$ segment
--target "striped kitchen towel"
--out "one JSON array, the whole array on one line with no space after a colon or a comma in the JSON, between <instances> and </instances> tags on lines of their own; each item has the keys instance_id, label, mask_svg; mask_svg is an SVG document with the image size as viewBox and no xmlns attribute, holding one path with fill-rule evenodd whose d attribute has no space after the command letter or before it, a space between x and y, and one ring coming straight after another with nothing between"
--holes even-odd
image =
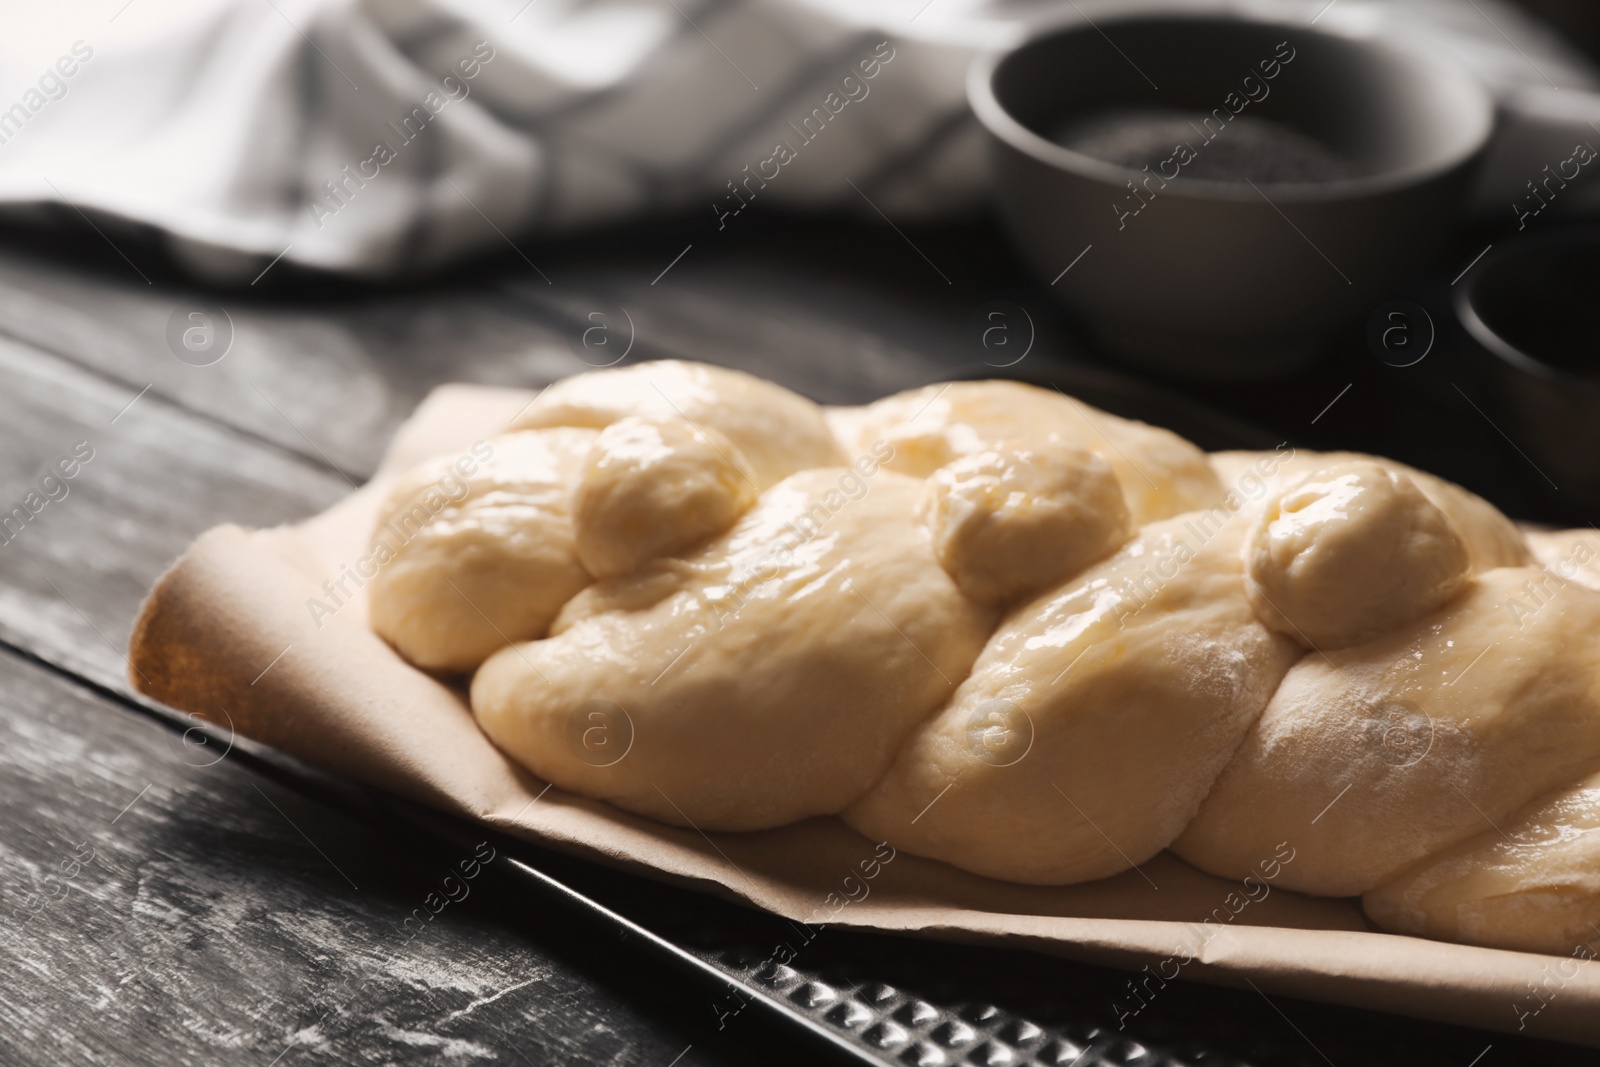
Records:
<instances>
[{"instance_id":1,"label":"striped kitchen towel","mask_svg":"<svg viewBox=\"0 0 1600 1067\"><path fill-rule=\"evenodd\" d=\"M216 281L248 281L275 260L373 277L418 273L507 242L650 213L699 211L713 231L739 225L751 206L784 204L905 221L973 204L985 190L983 144L965 103L964 75L973 51L1014 42L1037 18L1091 18L1136 7L1250 9L1310 20L1327 0L1075 0L995 3L971 0L90 0L44 5L12 1L0 45L0 205L14 214L46 212L115 233L121 225L156 229L189 268ZM1499 3L1447 0L1335 0L1340 19L1366 11L1434 33L1440 46L1502 84L1540 77L1564 85L1593 85L1590 70L1548 33Z\"/></svg>"}]
</instances>

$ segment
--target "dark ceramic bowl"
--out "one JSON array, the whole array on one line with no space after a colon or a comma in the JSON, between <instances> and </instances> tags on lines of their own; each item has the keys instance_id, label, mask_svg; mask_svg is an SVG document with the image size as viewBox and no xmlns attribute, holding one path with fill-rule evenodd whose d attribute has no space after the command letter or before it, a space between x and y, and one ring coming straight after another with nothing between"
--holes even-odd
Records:
<instances>
[{"instance_id":1,"label":"dark ceramic bowl","mask_svg":"<svg viewBox=\"0 0 1600 1067\"><path fill-rule=\"evenodd\" d=\"M1552 501L1575 522L1600 508L1600 227L1586 226L1533 233L1498 245L1455 288L1454 311L1487 367L1493 391L1489 402L1506 437L1529 463L1528 478L1549 491Z\"/></svg>"},{"instance_id":2,"label":"dark ceramic bowl","mask_svg":"<svg viewBox=\"0 0 1600 1067\"><path fill-rule=\"evenodd\" d=\"M971 104L990 136L999 204L1012 235L1040 274L1104 344L1142 365L1194 378L1242 378L1288 371L1313 359L1425 261L1456 224L1495 122L1495 103L1474 77L1401 43L1240 16L1135 14L1055 24L1011 51L977 58L968 79ZM1154 165L1134 166L1144 149L1118 142L1131 117L1153 139L1181 118L1194 132L1185 145L1145 155ZM1253 170L1262 181L1236 180Z\"/></svg>"}]
</instances>

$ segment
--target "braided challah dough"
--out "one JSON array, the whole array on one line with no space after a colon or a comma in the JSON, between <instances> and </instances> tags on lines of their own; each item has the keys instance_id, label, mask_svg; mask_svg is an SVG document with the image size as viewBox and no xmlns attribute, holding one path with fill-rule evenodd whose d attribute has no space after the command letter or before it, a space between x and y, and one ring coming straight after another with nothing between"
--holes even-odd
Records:
<instances>
[{"instance_id":1,"label":"braided challah dough","mask_svg":"<svg viewBox=\"0 0 1600 1067\"><path fill-rule=\"evenodd\" d=\"M1067 883L1111 875L1147 859L1167 846L1184 827L1299 650L1270 631L1250 611L1241 577L1242 523L1229 523L1205 541L1180 517L1151 524L1116 555L1009 614L954 697L907 745L889 772L844 818L869 836L994 877L1033 883Z\"/></svg>"},{"instance_id":2,"label":"braided challah dough","mask_svg":"<svg viewBox=\"0 0 1600 1067\"><path fill-rule=\"evenodd\" d=\"M1292 668L1173 850L1206 870L1243 877L1261 848L1293 836L1297 857L1280 878L1281 885L1323 895L1355 895L1375 889L1417 860L1502 823L1523 805L1600 767L1600 595L1576 587L1520 620L1505 605L1541 575L1536 568L1503 568L1483 574L1447 607L1365 644L1310 653Z\"/></svg>"},{"instance_id":3,"label":"braided challah dough","mask_svg":"<svg viewBox=\"0 0 1600 1067\"><path fill-rule=\"evenodd\" d=\"M1576 946L1594 943L1600 922L1600 773L1535 801L1504 822L1430 856L1363 897L1367 913L1383 927L1431 937L1562 955L1571 954Z\"/></svg>"},{"instance_id":4,"label":"braided challah dough","mask_svg":"<svg viewBox=\"0 0 1600 1067\"><path fill-rule=\"evenodd\" d=\"M369 611L372 628L417 666L442 671L468 671L505 643L541 636L563 604L592 580L578 558L570 514L571 487L597 435L593 430L567 428L536 433L501 435L458 457L446 457L423 464L403 477L382 507L372 553L383 564L369 584Z\"/></svg>"},{"instance_id":5,"label":"braided challah dough","mask_svg":"<svg viewBox=\"0 0 1600 1067\"><path fill-rule=\"evenodd\" d=\"M1291 846L1277 884L1319 895L1360 896L1371 919L1389 931L1563 954L1600 937L1600 534L1521 531L1487 502L1445 481L1380 457L1293 450L1205 454L1172 433L1097 411L1059 392L1008 382L954 382L828 412L775 384L710 366L661 361L563 380L528 405L507 432L406 474L393 489L374 536L371 625L418 667L471 677L471 708L484 732L511 757L554 784L666 822L709 830L755 830L829 814L899 848L999 879L1057 885L1123 873L1167 848L1209 873L1239 879Z\"/></svg>"},{"instance_id":6,"label":"braided challah dough","mask_svg":"<svg viewBox=\"0 0 1600 1067\"><path fill-rule=\"evenodd\" d=\"M740 372L674 360L571 377L549 387L519 413L511 432L475 446L471 454L426 463L406 476L385 503L373 547L382 567L370 584L372 628L418 666L441 671L470 671L498 647L543 636L561 606L594 578L659 551L678 551L728 527L760 490L801 469L836 465L845 461L820 409L792 392ZM573 487L582 482L576 517L585 528L581 546L574 526Z\"/></svg>"},{"instance_id":7,"label":"braided challah dough","mask_svg":"<svg viewBox=\"0 0 1600 1067\"><path fill-rule=\"evenodd\" d=\"M1134 523L1141 524L1186 512L1212 503L1223 494L1217 476L1203 453L1172 432L1108 414L1058 392L1013 382L951 382L898 394L859 409L834 409L829 418L846 450L855 455L880 440L890 445L894 455L885 464L892 470L924 478L959 456L995 446L1042 439L1098 452L1119 477Z\"/></svg>"},{"instance_id":8,"label":"braided challah dough","mask_svg":"<svg viewBox=\"0 0 1600 1067\"><path fill-rule=\"evenodd\" d=\"M908 733L944 702L982 648L994 621L994 611L964 597L936 560L914 514L921 482L883 470L851 480L854 470L816 469L791 476L773 488L727 533L684 557L659 559L630 575L595 583L567 604L547 640L502 649L483 664L472 681L472 708L489 737L541 777L671 823L726 831L770 827L841 810L880 777ZM592 724L584 708L598 697L617 720L605 727L632 740L632 753L613 762L612 736L580 736Z\"/></svg>"},{"instance_id":9,"label":"braided challah dough","mask_svg":"<svg viewBox=\"0 0 1600 1067\"><path fill-rule=\"evenodd\" d=\"M727 438L743 455L759 488L765 489L801 469L842 465L847 462L819 407L789 390L745 373L702 364L669 360L583 374L557 382L545 390L513 420L512 430L564 427L602 428L631 416L685 424L693 431L713 430Z\"/></svg>"},{"instance_id":10,"label":"braided challah dough","mask_svg":"<svg viewBox=\"0 0 1600 1067\"><path fill-rule=\"evenodd\" d=\"M1256 501L1265 493L1277 493L1290 483L1329 466L1348 462L1373 461L1392 472L1409 478L1422 493L1448 516L1465 543L1475 572L1503 566L1518 566L1534 562L1529 545L1515 524L1484 499L1456 485L1393 460L1347 452L1321 453L1301 450L1285 455L1278 453L1221 452L1210 455L1211 464L1224 482Z\"/></svg>"}]
</instances>

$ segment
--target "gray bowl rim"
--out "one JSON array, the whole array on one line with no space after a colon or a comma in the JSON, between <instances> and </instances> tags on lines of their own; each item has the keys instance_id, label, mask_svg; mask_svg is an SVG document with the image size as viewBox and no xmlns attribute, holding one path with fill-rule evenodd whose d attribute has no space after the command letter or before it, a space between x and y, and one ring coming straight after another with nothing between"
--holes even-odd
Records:
<instances>
[{"instance_id":1,"label":"gray bowl rim","mask_svg":"<svg viewBox=\"0 0 1600 1067\"><path fill-rule=\"evenodd\" d=\"M994 92L994 76L1002 63L1020 50L1069 31L1104 32L1108 28L1144 22L1234 24L1342 39L1396 55L1401 61L1428 68L1442 81L1454 82L1454 91L1479 103L1480 128L1467 147L1439 159L1372 175L1326 182L1249 184L1196 178L1162 191L1162 195L1199 201L1252 202L1266 198L1258 190L1268 188L1278 197L1295 203L1328 203L1367 198L1425 185L1473 162L1487 150L1497 118L1496 104L1485 84L1460 67L1418 49L1366 34L1351 33L1242 12L1176 12L1143 10L1114 15L1092 22L1077 13L1038 23L1021 41L977 54L968 69L967 92L970 107L988 133L1028 156L1060 170L1118 186L1144 172L1106 161L1060 146L1032 131L1011 115Z\"/></svg>"},{"instance_id":2,"label":"gray bowl rim","mask_svg":"<svg viewBox=\"0 0 1600 1067\"><path fill-rule=\"evenodd\" d=\"M1588 394L1600 395L1600 384L1573 374L1529 354L1503 337L1483 320L1477 310L1477 296L1488 267L1516 256L1544 251L1559 247L1588 246L1600 252L1600 226L1589 225L1577 228L1553 228L1517 237L1486 256L1484 262L1474 268L1451 299L1456 316L1473 340L1497 359L1520 372L1549 383Z\"/></svg>"}]
</instances>

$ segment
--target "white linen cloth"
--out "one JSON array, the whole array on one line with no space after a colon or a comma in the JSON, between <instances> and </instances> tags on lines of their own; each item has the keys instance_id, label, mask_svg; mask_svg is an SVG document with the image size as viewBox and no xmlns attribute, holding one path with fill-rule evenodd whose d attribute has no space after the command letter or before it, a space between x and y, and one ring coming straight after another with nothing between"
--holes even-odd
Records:
<instances>
[{"instance_id":1,"label":"white linen cloth","mask_svg":"<svg viewBox=\"0 0 1600 1067\"><path fill-rule=\"evenodd\" d=\"M651 212L702 210L712 230L738 225L745 205L784 203L906 220L974 202L985 190L981 136L965 105L965 72L973 51L1012 43L1037 18L1089 18L1141 7L1242 8L1311 21L1327 0L1068 0L1020 4L957 0L88 0L52 5L8 0L0 10L0 205L11 212L50 211L66 224L154 227L192 269L217 281L248 281L273 260L372 277L419 272L504 243ZM1337 0L1324 18L1389 20L1395 33L1428 33L1440 51L1472 66L1495 85L1594 86L1591 70L1550 33L1495 0Z\"/></svg>"}]
</instances>

